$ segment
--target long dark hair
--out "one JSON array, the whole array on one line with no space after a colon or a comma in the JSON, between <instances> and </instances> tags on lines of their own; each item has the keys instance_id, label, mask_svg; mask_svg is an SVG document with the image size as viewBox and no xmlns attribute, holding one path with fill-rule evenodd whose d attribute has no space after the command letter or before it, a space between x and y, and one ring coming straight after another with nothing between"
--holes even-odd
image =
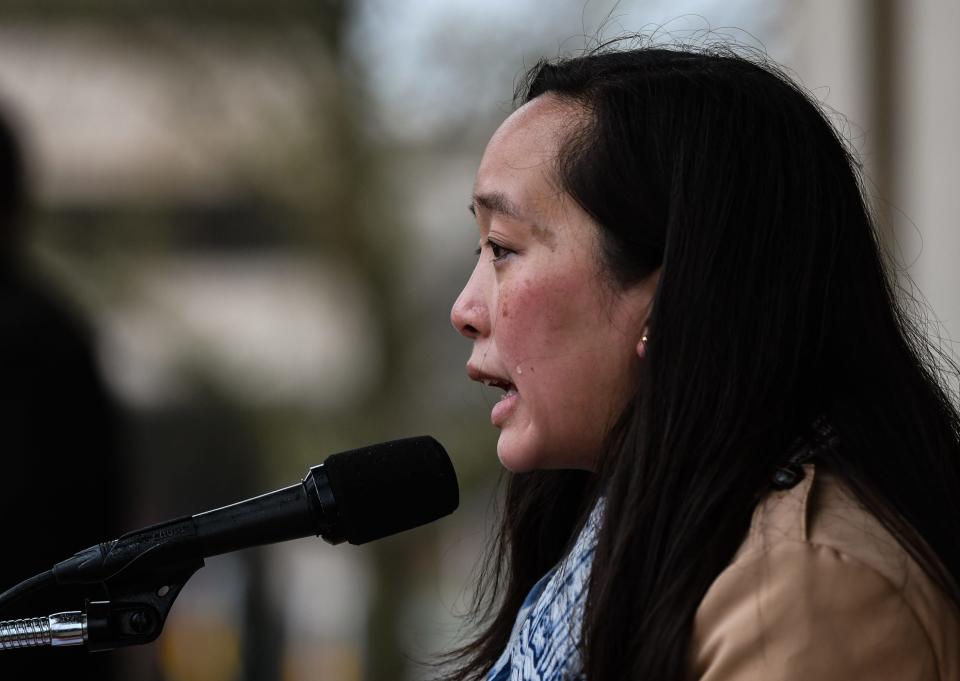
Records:
<instances>
[{"instance_id":1,"label":"long dark hair","mask_svg":"<svg viewBox=\"0 0 960 681\"><path fill-rule=\"evenodd\" d=\"M476 678L488 670L506 645L517 609L533 582L562 556L601 489L608 505L597 544L585 613L583 647L586 676L591 679L647 678L668 681L687 678L693 618L704 594L743 542L753 511L794 437L819 414L825 416L843 443L824 460L960 608L960 420L939 374L944 365L956 371L901 310L885 267L853 157L816 103L775 66L722 49L645 49L601 49L585 56L537 65L524 81L521 102L549 93L583 107L588 119L565 143L555 171L562 187L599 223L606 267L620 287L629 287L662 266L650 323L647 350L637 391L611 434L597 474L546 471L511 476L491 574L477 612L488 616L481 636L454 654L466 661L453 678Z\"/></svg>"}]
</instances>

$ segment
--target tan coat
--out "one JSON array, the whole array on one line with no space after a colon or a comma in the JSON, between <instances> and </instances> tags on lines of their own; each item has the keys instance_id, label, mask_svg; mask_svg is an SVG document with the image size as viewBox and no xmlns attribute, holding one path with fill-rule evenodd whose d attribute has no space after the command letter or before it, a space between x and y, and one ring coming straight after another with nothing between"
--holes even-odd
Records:
<instances>
[{"instance_id":1,"label":"tan coat","mask_svg":"<svg viewBox=\"0 0 960 681\"><path fill-rule=\"evenodd\" d=\"M960 681L960 616L941 592L876 519L861 508L834 476L808 463L803 480L792 489L770 495L756 510L749 533L731 564L716 578L696 613L693 640L693 679L714 681Z\"/></svg>"}]
</instances>

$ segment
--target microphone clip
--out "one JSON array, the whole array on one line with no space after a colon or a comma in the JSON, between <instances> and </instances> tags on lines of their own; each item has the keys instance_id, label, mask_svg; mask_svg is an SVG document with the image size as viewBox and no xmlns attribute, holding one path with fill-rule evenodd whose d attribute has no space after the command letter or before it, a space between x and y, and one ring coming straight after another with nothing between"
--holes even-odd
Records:
<instances>
[{"instance_id":1,"label":"microphone clip","mask_svg":"<svg viewBox=\"0 0 960 681\"><path fill-rule=\"evenodd\" d=\"M23 620L0 621L0 650L47 646L57 647L83 645L91 652L149 643L159 637L174 601L190 577L205 564L202 557L173 564L163 564L126 573L122 571L99 583L87 586L99 587L106 596L104 600L85 600L85 612L68 612Z\"/></svg>"},{"instance_id":2,"label":"microphone clip","mask_svg":"<svg viewBox=\"0 0 960 681\"><path fill-rule=\"evenodd\" d=\"M172 605L186 583L204 564L203 558L199 558L174 565L160 565L153 569L137 571L135 575L127 579L120 573L104 584L109 600L86 601L86 646L92 652L152 642L160 635Z\"/></svg>"}]
</instances>

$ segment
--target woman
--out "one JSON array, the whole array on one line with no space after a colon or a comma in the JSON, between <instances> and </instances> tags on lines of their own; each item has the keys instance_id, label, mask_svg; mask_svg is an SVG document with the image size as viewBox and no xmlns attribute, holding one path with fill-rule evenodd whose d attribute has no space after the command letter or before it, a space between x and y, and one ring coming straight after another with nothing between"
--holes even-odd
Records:
<instances>
[{"instance_id":1,"label":"woman","mask_svg":"<svg viewBox=\"0 0 960 681\"><path fill-rule=\"evenodd\" d=\"M778 70L723 51L640 49L594 53L533 68L519 107L494 134L480 163L472 206L481 234L477 265L451 312L454 326L473 343L468 375L505 391L490 417L500 432L497 455L510 472L501 532L486 590L486 628L454 656L463 662L452 679L765 679L960 679L960 420L937 376L937 354L901 312L886 277L853 159L814 102Z\"/></svg>"}]
</instances>

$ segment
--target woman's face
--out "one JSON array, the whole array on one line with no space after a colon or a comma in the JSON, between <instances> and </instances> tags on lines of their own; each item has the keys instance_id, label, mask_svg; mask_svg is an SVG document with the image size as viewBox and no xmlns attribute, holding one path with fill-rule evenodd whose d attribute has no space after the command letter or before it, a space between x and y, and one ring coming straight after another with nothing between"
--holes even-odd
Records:
<instances>
[{"instance_id":1,"label":"woman's face","mask_svg":"<svg viewBox=\"0 0 960 681\"><path fill-rule=\"evenodd\" d=\"M597 224L555 182L555 162L562 140L582 114L576 106L547 93L531 101L512 114L494 134L485 151L476 178L472 207L480 231L480 254L472 275L454 305L450 317L456 329L474 342L467 370L471 379L492 385L504 392L491 411L491 422L499 429L498 456L505 467L515 472L562 468L595 469L603 440L637 385L640 343L657 279L655 275L635 287L621 291L602 270Z\"/></svg>"}]
</instances>

